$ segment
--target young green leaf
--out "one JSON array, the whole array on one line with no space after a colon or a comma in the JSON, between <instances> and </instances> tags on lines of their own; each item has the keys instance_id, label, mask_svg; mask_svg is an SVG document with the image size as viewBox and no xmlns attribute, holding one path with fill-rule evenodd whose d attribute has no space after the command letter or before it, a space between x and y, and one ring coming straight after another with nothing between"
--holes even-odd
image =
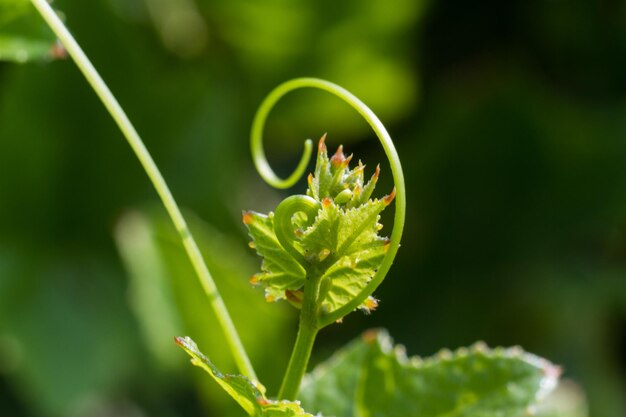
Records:
<instances>
[{"instance_id":1,"label":"young green leaf","mask_svg":"<svg viewBox=\"0 0 626 417\"><path fill-rule=\"evenodd\" d=\"M243 217L243 222L246 226L252 239L252 245L263 259L260 273L254 275L250 281L254 284L261 284L265 286L267 301L275 301L286 297L286 291L300 289L305 283L306 272L303 268L280 244L274 230L273 213L267 216L256 212L244 212Z\"/></svg>"},{"instance_id":2,"label":"young green leaf","mask_svg":"<svg viewBox=\"0 0 626 417\"><path fill-rule=\"evenodd\" d=\"M378 235L379 223L379 214L388 205L387 200L371 200L357 207L346 209L326 198L316 220L304 233L301 242L306 253L313 262L316 256L322 262L325 254L330 260L330 266L326 269L322 279L322 289L319 302L324 313L329 313L344 305L357 295L367 284L375 273L384 257L387 239Z\"/></svg>"},{"instance_id":3,"label":"young green leaf","mask_svg":"<svg viewBox=\"0 0 626 417\"><path fill-rule=\"evenodd\" d=\"M0 0L0 60L12 61L22 63L32 60L53 59L64 55L63 48L56 43L56 38L29 0Z\"/></svg>"},{"instance_id":4,"label":"young green leaf","mask_svg":"<svg viewBox=\"0 0 626 417\"><path fill-rule=\"evenodd\" d=\"M486 416L507 417L520 417L525 415L531 405L551 392L557 384L560 369L545 360L524 352L520 348L501 349L489 349L480 344L468 349L460 349L455 352L444 351L430 359L407 358L400 347L393 347L391 338L383 331L371 331L326 362L318 367L303 381L300 397L304 408L336 417L368 416L385 417L482 417Z\"/></svg>"},{"instance_id":5,"label":"young green leaf","mask_svg":"<svg viewBox=\"0 0 626 417\"><path fill-rule=\"evenodd\" d=\"M376 166L376 171L368 182L364 183L364 171L365 167L360 161L355 169L349 170L349 164L352 159L352 155L346 157L343 151L343 146L339 146L334 155L329 159L325 142L326 134L320 140L318 146L318 152L314 174L309 174L307 195L312 197L321 202L327 197L338 203L349 208L358 206L367 202L373 192L379 176L380 168Z\"/></svg>"},{"instance_id":6,"label":"young green leaf","mask_svg":"<svg viewBox=\"0 0 626 417\"><path fill-rule=\"evenodd\" d=\"M293 199L307 199L313 202L307 206L317 213L305 216L293 210L285 210L285 216L281 216L280 209L287 200L279 205L274 219L273 214L266 216L252 212L244 212L244 220L257 251L264 259L261 273L253 277L253 282L265 284L268 299L289 298L289 292L302 289L309 273L313 271L321 279L320 292L316 302L322 315L331 313L347 304L359 295L376 273L386 253L388 240L377 233L383 227L378 223L381 212L394 200L395 192L382 199L370 199L380 172L378 167L370 180L364 184L364 165L360 163L352 171L349 167L351 156L345 157L341 145L332 157L328 157L324 136L319 142L317 160L314 174L309 175L307 196L289 197ZM372 297L362 306L367 312L376 307ZM292 229L286 232L279 227Z\"/></svg>"},{"instance_id":7,"label":"young green leaf","mask_svg":"<svg viewBox=\"0 0 626 417\"><path fill-rule=\"evenodd\" d=\"M191 356L193 364L207 371L220 386L245 410L248 415L255 417L313 417L312 415L305 412L298 402L268 400L262 392L264 389L251 381L247 377L240 375L234 375L222 374L205 355L201 353L193 340L188 337L177 337L175 342Z\"/></svg>"}]
</instances>

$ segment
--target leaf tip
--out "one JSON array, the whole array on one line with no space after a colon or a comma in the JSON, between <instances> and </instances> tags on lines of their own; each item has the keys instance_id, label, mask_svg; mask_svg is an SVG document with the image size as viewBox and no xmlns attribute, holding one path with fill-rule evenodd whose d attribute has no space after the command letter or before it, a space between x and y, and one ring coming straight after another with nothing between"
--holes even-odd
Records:
<instances>
[{"instance_id":1,"label":"leaf tip","mask_svg":"<svg viewBox=\"0 0 626 417\"><path fill-rule=\"evenodd\" d=\"M335 153L331 158L330 161L333 166L337 168L337 167L341 167L346 159L346 158L343 152L343 145L339 145Z\"/></svg>"},{"instance_id":2,"label":"leaf tip","mask_svg":"<svg viewBox=\"0 0 626 417\"><path fill-rule=\"evenodd\" d=\"M186 336L182 337L179 336L174 338L175 343L180 347L189 352L196 352L197 350L197 346L190 337Z\"/></svg>"},{"instance_id":3,"label":"leaf tip","mask_svg":"<svg viewBox=\"0 0 626 417\"><path fill-rule=\"evenodd\" d=\"M396 188L394 187L391 193L383 198L383 201L386 206L387 206L395 199L396 193Z\"/></svg>"},{"instance_id":4,"label":"leaf tip","mask_svg":"<svg viewBox=\"0 0 626 417\"><path fill-rule=\"evenodd\" d=\"M184 342L183 337L176 336L178 337L174 337L174 340L177 345L182 347L184 346Z\"/></svg>"},{"instance_id":5,"label":"leaf tip","mask_svg":"<svg viewBox=\"0 0 626 417\"><path fill-rule=\"evenodd\" d=\"M380 165L379 163L376 167L375 173L372 175L371 180L371 181L376 182L378 180L380 173Z\"/></svg>"},{"instance_id":6,"label":"leaf tip","mask_svg":"<svg viewBox=\"0 0 626 417\"><path fill-rule=\"evenodd\" d=\"M325 142L327 135L327 133L324 133L320 139L318 143L318 153L322 153L322 152L326 151L326 147Z\"/></svg>"},{"instance_id":7,"label":"leaf tip","mask_svg":"<svg viewBox=\"0 0 626 417\"><path fill-rule=\"evenodd\" d=\"M350 162L353 158L353 154L346 156L343 152L343 145L340 145L337 149L335 153L330 160L331 164L334 168L340 169L344 169L348 167Z\"/></svg>"},{"instance_id":8,"label":"leaf tip","mask_svg":"<svg viewBox=\"0 0 626 417\"><path fill-rule=\"evenodd\" d=\"M254 221L254 216L252 211L244 211L242 217L242 221L245 225L249 225L253 223Z\"/></svg>"}]
</instances>

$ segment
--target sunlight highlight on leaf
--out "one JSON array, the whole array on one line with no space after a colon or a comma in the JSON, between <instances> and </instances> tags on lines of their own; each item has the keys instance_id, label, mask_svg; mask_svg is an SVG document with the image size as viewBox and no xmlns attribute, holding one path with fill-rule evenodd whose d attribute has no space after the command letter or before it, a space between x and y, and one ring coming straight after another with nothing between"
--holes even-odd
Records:
<instances>
[{"instance_id":1,"label":"sunlight highlight on leaf","mask_svg":"<svg viewBox=\"0 0 626 417\"><path fill-rule=\"evenodd\" d=\"M366 416L387 417L459 417L482 416L513 417L523 416L532 410L531 406L548 395L557 385L560 369L546 360L525 352L520 348L501 348L489 349L483 344L477 344L469 348L462 348L454 352L443 350L434 357L423 359L415 357L408 359L402 346L394 346L392 340L385 331L370 331L318 367L303 380L300 397L306 409L338 417Z\"/></svg>"}]
</instances>

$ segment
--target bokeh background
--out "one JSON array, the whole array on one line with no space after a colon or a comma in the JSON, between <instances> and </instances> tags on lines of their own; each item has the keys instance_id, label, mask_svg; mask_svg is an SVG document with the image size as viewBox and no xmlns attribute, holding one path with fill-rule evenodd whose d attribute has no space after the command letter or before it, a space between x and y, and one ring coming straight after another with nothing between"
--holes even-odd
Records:
<instances>
[{"instance_id":1,"label":"bokeh background","mask_svg":"<svg viewBox=\"0 0 626 417\"><path fill-rule=\"evenodd\" d=\"M464 2L412 0L287 1L207 0L56 0L55 6L127 111L184 208L268 391L275 394L294 337L296 312L288 305L264 303L261 291L246 282L259 267L240 220L242 208L268 212L287 194L269 188L255 173L248 151L248 131L256 106L274 85L296 76L320 76L345 86L371 106L393 135L407 175L408 217L403 243L394 267L376 294L382 303L371 317L354 312L343 323L322 332L313 359L316 363L369 327L386 327L410 354L431 355L442 347L455 348L481 339L492 345L520 345L563 366L571 393L587 400L590 417L623 417L626 412L626 1L614 0L583 1L529 0ZM174 336L188 333L225 372L235 370L210 311L153 190L118 130L70 59L44 63L0 64L0 415L10 417L94 416L153 417L244 415L172 342ZM371 169L385 157L367 126L346 106L318 92L306 91L290 94L275 111L266 132L266 150L279 173L287 174L298 160L303 140L328 132L331 149L342 143ZM391 190L390 173L383 162L380 195ZM585 416L584 406L561 416Z\"/></svg>"}]
</instances>

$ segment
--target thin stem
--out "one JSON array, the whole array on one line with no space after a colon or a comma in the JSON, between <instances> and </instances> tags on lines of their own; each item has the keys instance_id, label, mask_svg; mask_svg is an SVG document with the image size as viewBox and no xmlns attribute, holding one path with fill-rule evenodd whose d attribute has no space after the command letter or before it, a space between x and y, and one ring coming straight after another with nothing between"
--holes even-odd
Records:
<instances>
[{"instance_id":1,"label":"thin stem","mask_svg":"<svg viewBox=\"0 0 626 417\"><path fill-rule=\"evenodd\" d=\"M157 192L173 222L191 262L221 326L235 361L241 373L253 380L257 380L256 375L225 305L195 241L165 181L137 132L119 104L81 48L51 7L46 0L31 0L34 5L47 23L59 38L65 48L115 121L135 153Z\"/></svg>"},{"instance_id":2,"label":"thin stem","mask_svg":"<svg viewBox=\"0 0 626 417\"><path fill-rule=\"evenodd\" d=\"M288 371L285 375L280 389L278 398L281 400L287 400L291 401L295 400L299 392L301 382L307 368L308 363L318 331L318 329L300 322L299 329L297 337L288 366Z\"/></svg>"},{"instance_id":3,"label":"thin stem","mask_svg":"<svg viewBox=\"0 0 626 417\"><path fill-rule=\"evenodd\" d=\"M306 161L310 156L310 141L305 142L305 151L298 167L288 179L284 180L278 178L269 165L263 150L262 139L263 128L266 119L274 105L286 94L294 90L302 88L317 88L333 94L344 101L357 111L370 125L379 139L389 160L396 189L394 226L391 235L388 250L377 272L371 280L356 297L342 307L318 318L318 328L324 327L336 321L355 309L365 301L381 283L389 270L398 251L404 226L406 211L406 193L403 173L399 158L390 136L380 120L364 103L348 91L337 85L324 80L313 78L298 78L284 83L275 88L266 98L260 107L255 117L251 134L251 147L254 161L259 173L264 180L277 188L286 188L294 184L304 172L306 165Z\"/></svg>"},{"instance_id":4,"label":"thin stem","mask_svg":"<svg viewBox=\"0 0 626 417\"><path fill-rule=\"evenodd\" d=\"M314 270L311 275L307 277L307 281L304 289L304 298L300 315L300 319L298 332L296 340L285 375L284 376L278 396L279 400L288 400L293 401L297 397L302 379L306 371L311 354L315 339L319 330L317 326L317 307L321 275Z\"/></svg>"}]
</instances>

